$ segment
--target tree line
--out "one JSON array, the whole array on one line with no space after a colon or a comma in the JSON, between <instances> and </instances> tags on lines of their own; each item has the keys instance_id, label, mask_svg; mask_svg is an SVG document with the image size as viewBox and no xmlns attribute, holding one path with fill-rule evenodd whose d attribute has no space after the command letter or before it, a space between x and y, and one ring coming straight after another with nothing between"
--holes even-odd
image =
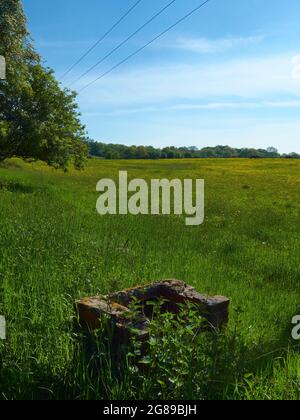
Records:
<instances>
[{"instance_id":1,"label":"tree line","mask_svg":"<svg viewBox=\"0 0 300 420\"><path fill-rule=\"evenodd\" d=\"M265 149L243 148L234 148L227 146L205 147L201 149L194 146L190 147L177 147L155 148L151 146L128 146L116 144L107 144L100 142L89 140L88 142L89 152L90 156L105 159L143 159L147 160L166 159L218 158L300 158L300 155L296 153L285 154L281 155L276 148L272 147Z\"/></svg>"}]
</instances>

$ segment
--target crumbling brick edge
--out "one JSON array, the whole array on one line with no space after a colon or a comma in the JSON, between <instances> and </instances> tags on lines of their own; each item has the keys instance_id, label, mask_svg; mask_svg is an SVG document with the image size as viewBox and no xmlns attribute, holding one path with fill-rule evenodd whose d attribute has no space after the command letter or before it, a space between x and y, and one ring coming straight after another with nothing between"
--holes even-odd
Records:
<instances>
[{"instance_id":1,"label":"crumbling brick edge","mask_svg":"<svg viewBox=\"0 0 300 420\"><path fill-rule=\"evenodd\" d=\"M147 302L163 299L166 302L164 310L177 313L181 310L184 303L191 303L199 308L199 316L205 318L210 329L217 330L227 325L229 318L229 312L230 300L223 296L208 296L197 292L195 288L182 281L181 280L164 280L110 294L111 295L89 297L81 299L75 302L75 308L81 328L92 331L99 327L100 319L104 315L112 322L116 330L116 335L119 337L118 342L123 342L129 334L129 330L132 326L138 333L140 341L148 340L149 335L149 326L151 317L146 315ZM135 315L134 319L129 316L133 302L139 302L143 309L138 316Z\"/></svg>"}]
</instances>

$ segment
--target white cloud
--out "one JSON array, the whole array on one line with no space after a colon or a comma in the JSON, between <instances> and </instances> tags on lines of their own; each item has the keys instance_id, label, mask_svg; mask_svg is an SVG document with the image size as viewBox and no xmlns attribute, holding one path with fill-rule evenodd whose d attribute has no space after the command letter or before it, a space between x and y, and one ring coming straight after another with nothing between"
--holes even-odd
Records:
<instances>
[{"instance_id":1,"label":"white cloud","mask_svg":"<svg viewBox=\"0 0 300 420\"><path fill-rule=\"evenodd\" d=\"M298 80L300 80L300 55L299 55L292 57L292 64L293 66L292 71L292 75L293 79Z\"/></svg>"},{"instance_id":2,"label":"white cloud","mask_svg":"<svg viewBox=\"0 0 300 420\"><path fill-rule=\"evenodd\" d=\"M300 80L293 78L293 59L295 52L290 53L243 59L222 59L216 64L209 63L179 64L168 63L168 65L136 68L121 68L119 72L113 73L82 93L79 97L84 118L90 128L90 134L96 138L106 138L113 141L131 144L152 144L157 146L170 145L194 144L200 146L222 144L228 144L238 147L244 146L263 147L273 145L286 152L295 151L300 152L300 126L295 113L278 113L273 118L271 112L265 113L263 109L300 109ZM82 81L82 86L95 78L97 73ZM239 114L239 110L255 110L255 112ZM198 109L212 112L182 112ZM221 110L235 110L229 114L222 114Z\"/></svg>"},{"instance_id":3,"label":"white cloud","mask_svg":"<svg viewBox=\"0 0 300 420\"><path fill-rule=\"evenodd\" d=\"M175 105L169 108L175 110L213 110L236 109L249 109L272 108L300 108L300 100L291 100L289 101L279 100L277 101L268 101L246 102L241 101L231 102L213 102L201 104L183 104Z\"/></svg>"},{"instance_id":4,"label":"white cloud","mask_svg":"<svg viewBox=\"0 0 300 420\"><path fill-rule=\"evenodd\" d=\"M264 38L263 36L254 36L250 37L240 37L236 38L232 37L215 39L214 40L205 38L193 38L179 37L174 43L165 44L165 47L171 48L175 48L194 52L200 54L206 54L221 53L225 52L234 48L242 48L262 42Z\"/></svg>"},{"instance_id":5,"label":"white cloud","mask_svg":"<svg viewBox=\"0 0 300 420\"><path fill-rule=\"evenodd\" d=\"M139 114L145 114L161 112L178 111L190 111L205 110L209 111L228 110L244 110L273 108L274 109L300 109L300 100L292 100L288 101L282 100L277 101L267 101L245 102L241 101L229 102L219 102L197 103L190 104L186 103L166 106L161 106L157 107L153 106L132 108L133 107L125 108L118 108L111 111L103 111L85 112L82 116L87 117L116 116Z\"/></svg>"},{"instance_id":6,"label":"white cloud","mask_svg":"<svg viewBox=\"0 0 300 420\"><path fill-rule=\"evenodd\" d=\"M225 101L225 106L235 106L235 102L264 102L264 106L276 106L294 107L299 105L296 101L300 100L300 82L292 77L293 65L291 61L293 54L284 54L265 57L220 61L215 64L172 64L161 66L126 70L120 73L116 73L104 78L91 87L83 91L79 98L84 112L95 111L95 107L99 110L105 109L107 111L121 107L148 106L156 106L175 101L181 103L200 101L200 103L207 102L209 107L221 107ZM79 88L94 79L97 73L81 81Z\"/></svg>"}]
</instances>

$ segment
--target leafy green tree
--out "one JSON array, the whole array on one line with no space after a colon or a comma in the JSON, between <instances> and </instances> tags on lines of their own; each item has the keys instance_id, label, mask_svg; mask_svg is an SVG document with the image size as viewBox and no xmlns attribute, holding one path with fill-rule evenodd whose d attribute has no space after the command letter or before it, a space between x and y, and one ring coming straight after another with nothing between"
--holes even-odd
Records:
<instances>
[{"instance_id":1,"label":"leafy green tree","mask_svg":"<svg viewBox=\"0 0 300 420\"><path fill-rule=\"evenodd\" d=\"M129 147L127 147L124 152L124 159L133 159L135 158L136 148L137 147L131 146Z\"/></svg>"},{"instance_id":2,"label":"leafy green tree","mask_svg":"<svg viewBox=\"0 0 300 420\"><path fill-rule=\"evenodd\" d=\"M149 146L145 149L147 149L148 158L154 160L156 160L160 158L161 157L161 153L159 149L155 149L154 147L150 146Z\"/></svg>"},{"instance_id":3,"label":"leafy green tree","mask_svg":"<svg viewBox=\"0 0 300 420\"><path fill-rule=\"evenodd\" d=\"M54 76L52 71L43 67L39 56L34 49L27 30L26 19L20 0L0 0L0 55L5 56L7 64L6 72L7 76L6 81L0 81L0 161L12 157L20 157L26 159L41 160L56 168L66 169L71 161L78 170L83 166L87 153L87 146L84 141L85 131L81 123L74 93L60 87Z\"/></svg>"},{"instance_id":4,"label":"leafy green tree","mask_svg":"<svg viewBox=\"0 0 300 420\"><path fill-rule=\"evenodd\" d=\"M129 146L114 144L109 144L101 143L90 140L88 141L89 151L91 156L104 157L107 159L175 159L208 158L280 158L281 156L275 149L260 149L246 148L240 149L219 145L215 147L205 147L200 150L196 147L183 147L177 148L173 146L161 149L157 149L151 146L144 147L144 146ZM289 155L281 155L284 157L299 158L299 155L295 154Z\"/></svg>"},{"instance_id":5,"label":"leafy green tree","mask_svg":"<svg viewBox=\"0 0 300 420\"><path fill-rule=\"evenodd\" d=\"M135 154L135 158L138 159L147 159L149 158L148 153L146 147L142 146L138 146L136 149Z\"/></svg>"}]
</instances>

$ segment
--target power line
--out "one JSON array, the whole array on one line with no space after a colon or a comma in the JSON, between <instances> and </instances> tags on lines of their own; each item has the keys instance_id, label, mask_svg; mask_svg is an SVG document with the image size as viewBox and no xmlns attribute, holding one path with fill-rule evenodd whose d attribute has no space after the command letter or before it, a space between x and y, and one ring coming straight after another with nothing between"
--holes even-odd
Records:
<instances>
[{"instance_id":1,"label":"power line","mask_svg":"<svg viewBox=\"0 0 300 420\"><path fill-rule=\"evenodd\" d=\"M78 78L73 82L72 82L70 86L71 86L76 83L89 73L99 65L102 63L114 53L118 50L124 45L131 39L140 32L147 26L151 23L164 12L174 4L177 0L173 0L169 3L158 12L151 18L140 27L133 33L112 50L84 73Z\"/></svg>"},{"instance_id":2,"label":"power line","mask_svg":"<svg viewBox=\"0 0 300 420\"><path fill-rule=\"evenodd\" d=\"M63 79L86 57L107 37L129 14L144 0L137 0L124 15L122 15L120 19L100 38L76 61L61 77L61 81Z\"/></svg>"},{"instance_id":3,"label":"power line","mask_svg":"<svg viewBox=\"0 0 300 420\"><path fill-rule=\"evenodd\" d=\"M164 35L194 14L203 7L209 2L212 0L206 0L201 4L190 12L184 16L168 28L162 32L146 44L131 54L114 66L94 80L86 85L78 91L79 93L106 76L138 54Z\"/></svg>"}]
</instances>

